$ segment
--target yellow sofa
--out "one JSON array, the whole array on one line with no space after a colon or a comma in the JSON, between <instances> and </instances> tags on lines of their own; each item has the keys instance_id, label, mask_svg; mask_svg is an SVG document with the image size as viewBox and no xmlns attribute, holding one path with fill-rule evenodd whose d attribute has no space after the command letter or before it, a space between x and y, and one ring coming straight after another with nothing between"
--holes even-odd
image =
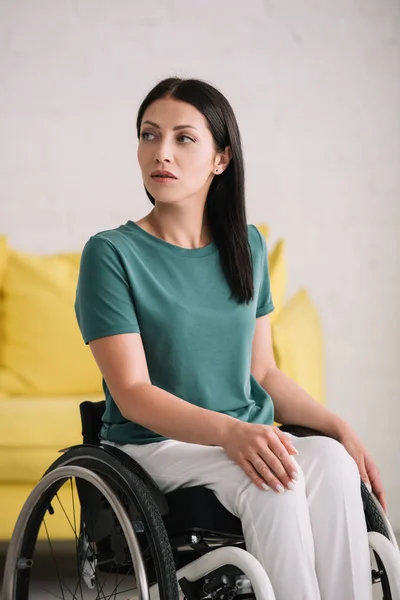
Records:
<instances>
[{"instance_id":1,"label":"yellow sofa","mask_svg":"<svg viewBox=\"0 0 400 600\"><path fill-rule=\"evenodd\" d=\"M73 309L80 254L59 254L40 256L25 254L9 248L4 237L0 237L0 512L0 540L8 540L24 501L47 467L58 457L58 450L81 442L79 408L81 401L102 399L101 376L89 349L82 341ZM306 291L302 290L286 303L286 290L287 276L284 241L280 239L269 254L272 293L276 309L271 316L274 349L279 367L294 379L319 401L324 402L323 367L323 343L320 323L317 311ZM63 522L54 528L53 538L65 539L71 537ZM267 236L267 226L259 225L260 231Z\"/></svg>"}]
</instances>

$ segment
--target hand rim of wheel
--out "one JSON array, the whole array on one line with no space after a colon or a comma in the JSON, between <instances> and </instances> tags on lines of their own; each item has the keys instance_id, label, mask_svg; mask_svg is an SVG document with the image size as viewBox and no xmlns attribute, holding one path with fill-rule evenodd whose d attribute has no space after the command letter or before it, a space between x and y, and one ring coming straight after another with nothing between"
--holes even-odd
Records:
<instances>
[{"instance_id":1,"label":"hand rim of wheel","mask_svg":"<svg viewBox=\"0 0 400 600\"><path fill-rule=\"evenodd\" d=\"M2 594L3 600L15 600L14 595L16 572L15 567L21 548L24 530L32 511L43 493L52 485L61 479L68 479L72 477L79 477L95 486L104 495L120 521L132 559L138 588L138 600L149 600L150 598L146 573L137 537L127 513L120 503L118 497L106 482L97 474L84 467L70 465L59 467L48 473L39 481L26 500L17 520L10 542L3 575L3 587Z\"/></svg>"}]
</instances>

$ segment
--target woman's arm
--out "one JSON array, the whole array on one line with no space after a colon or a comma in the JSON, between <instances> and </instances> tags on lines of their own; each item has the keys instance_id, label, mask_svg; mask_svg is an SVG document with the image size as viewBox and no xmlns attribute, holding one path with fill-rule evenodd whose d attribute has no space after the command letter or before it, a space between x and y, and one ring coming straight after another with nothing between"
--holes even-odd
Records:
<instances>
[{"instance_id":1,"label":"woman's arm","mask_svg":"<svg viewBox=\"0 0 400 600\"><path fill-rule=\"evenodd\" d=\"M196 444L220 446L225 449L229 457L237 463L253 481L257 485L262 488L267 484L276 489L282 484L289 487L295 470L290 455L296 452L290 439L276 427L271 426L246 423L227 415L193 405L183 399L152 384L150 379L141 336L138 332L104 337L90 342L90 347L112 395L123 416L160 434L177 440Z\"/></svg>"},{"instance_id":2,"label":"woman's arm","mask_svg":"<svg viewBox=\"0 0 400 600\"><path fill-rule=\"evenodd\" d=\"M377 466L363 444L349 424L310 397L305 391L277 368L273 368L265 377L262 384L274 400L275 408L275 417L278 422L284 424L294 424L308 426L332 437L339 441L353 458L357 464L361 478L367 486L369 490L374 492L386 513L387 510L386 496Z\"/></svg>"},{"instance_id":3,"label":"woman's arm","mask_svg":"<svg viewBox=\"0 0 400 600\"><path fill-rule=\"evenodd\" d=\"M313 399L298 385L285 374L278 369L275 362L271 338L271 329L268 314L257 319L253 343L252 360L251 370L253 375L270 395L274 403L276 420L283 424L290 424L306 426L315 429L332 437L339 441L353 458L357 464L361 478L364 482L375 494L386 512L387 511L386 498L379 471L376 465L363 444L349 424Z\"/></svg>"},{"instance_id":4,"label":"woman's arm","mask_svg":"<svg viewBox=\"0 0 400 600\"><path fill-rule=\"evenodd\" d=\"M139 424L166 437L186 442L207 445L222 445L222 441L226 436L226 432L236 421L233 417L198 407L152 384L149 375L142 339L140 333L131 333L110 336L94 340L88 343L115 402L124 418Z\"/></svg>"},{"instance_id":5,"label":"woman's arm","mask_svg":"<svg viewBox=\"0 0 400 600\"><path fill-rule=\"evenodd\" d=\"M253 343L251 371L253 375L269 394L273 400L275 411L275 420L282 424L290 424L306 426L315 429L332 437L338 439L347 432L350 427L345 421L316 401L303 389L278 368L275 361L271 336L271 328L268 314L257 319Z\"/></svg>"},{"instance_id":6,"label":"woman's arm","mask_svg":"<svg viewBox=\"0 0 400 600\"><path fill-rule=\"evenodd\" d=\"M275 365L266 375L260 383L270 395L273 400L275 409L275 420L282 424L293 424L305 426L319 431L328 435L338 440L344 434L349 427L346 422L309 396L307 392L281 371Z\"/></svg>"}]
</instances>

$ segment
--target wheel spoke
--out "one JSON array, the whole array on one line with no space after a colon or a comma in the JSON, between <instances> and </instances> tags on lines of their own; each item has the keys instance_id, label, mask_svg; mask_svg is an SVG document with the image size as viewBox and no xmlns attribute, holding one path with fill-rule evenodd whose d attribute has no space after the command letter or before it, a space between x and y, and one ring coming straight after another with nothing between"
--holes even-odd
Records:
<instances>
[{"instance_id":1,"label":"wheel spoke","mask_svg":"<svg viewBox=\"0 0 400 600\"><path fill-rule=\"evenodd\" d=\"M75 505L74 490L73 485L72 478L69 479L70 483L70 484L72 499L73 517L74 527L75 535L76 533L76 520Z\"/></svg>"},{"instance_id":2,"label":"wheel spoke","mask_svg":"<svg viewBox=\"0 0 400 600\"><path fill-rule=\"evenodd\" d=\"M78 588L79 587L81 595L81 600L83 600L82 584L81 579L81 575L83 571L82 564L80 568L79 562L80 558L79 552L80 538L78 538L76 531L76 522L75 503L74 490L72 478L70 478L70 484L72 499L73 518L75 538L76 553L78 582L75 591L75 595ZM90 547L89 544L86 550L86 554ZM83 565L85 560L88 557L83 557Z\"/></svg>"},{"instance_id":3,"label":"wheel spoke","mask_svg":"<svg viewBox=\"0 0 400 600\"><path fill-rule=\"evenodd\" d=\"M116 584L112 593L113 596L114 594L114 599L116 598L117 594L117 590L119 585L118 582L119 571L119 567L117 567L116 575L115 580Z\"/></svg>"},{"instance_id":4,"label":"wheel spoke","mask_svg":"<svg viewBox=\"0 0 400 600\"><path fill-rule=\"evenodd\" d=\"M59 600L63 600L63 597L60 596L49 590L43 589L45 588L39 588L43 591L47 594L48 594L55 597L56 598L61 599Z\"/></svg>"},{"instance_id":5,"label":"wheel spoke","mask_svg":"<svg viewBox=\"0 0 400 600\"><path fill-rule=\"evenodd\" d=\"M81 542L77 534L76 525L75 498L72 478L69 478L71 490L73 513L73 524L64 507L57 493L55 495L60 506L74 534L75 538L76 553L78 582L75 588L74 593L70 592L72 594L72 598L75 600L78 587L80 590L81 600L83 600L83 595L82 586L81 575L79 563L79 547L83 553L84 551L83 562L86 560L88 551L92 548L89 543L85 551L81 547Z\"/></svg>"},{"instance_id":6,"label":"wheel spoke","mask_svg":"<svg viewBox=\"0 0 400 600\"><path fill-rule=\"evenodd\" d=\"M20 557L40 558L41 553L39 539L43 536L47 545L45 569L34 568L28 572L17 572L14 587L14 598L28 599L33 590L39 590L40 597L45 598L44 588L49 587L48 597L59 600L82 600L87 598L101 600L120 600L133 596L139 584L147 599L148 587L146 573L147 550L144 557L145 542L154 561L155 575L162 595L167 591L175 598L176 579L173 575L174 569L172 553L168 549L168 539L161 516L142 481L116 460L100 449L78 449L73 449L51 467L37 485L23 508L7 557L5 572L10 578ZM144 539L139 541L130 516L130 502L136 507L146 524ZM60 535L63 530L67 533L69 547L78 557L65 560L63 545L59 546L57 541L65 538L65 533ZM51 519L46 511L53 512L50 502L59 510L55 518ZM53 577L52 585L47 585L48 577ZM40 526L44 534L39 535ZM18 546L17 540L23 540ZM93 516L93 531L91 520Z\"/></svg>"},{"instance_id":7,"label":"wheel spoke","mask_svg":"<svg viewBox=\"0 0 400 600\"><path fill-rule=\"evenodd\" d=\"M65 600L65 598L61 580L58 568L56 558L55 560L55 555L52 543L51 544L49 533L48 535L48 530L45 519L43 519L43 523L45 530L50 549L55 565L57 577L60 587L62 595L62 599Z\"/></svg>"},{"instance_id":8,"label":"wheel spoke","mask_svg":"<svg viewBox=\"0 0 400 600\"><path fill-rule=\"evenodd\" d=\"M80 557L78 549L79 544L81 544L80 540L79 539L76 545L77 573L78 577L78 581L75 588L73 597L75 600L78 587L80 590L81 596L81 600L83 600L82 583L83 566L87 557L87 555L90 547L89 543L88 545L83 556L83 558ZM81 565L79 565L80 559L81 561Z\"/></svg>"},{"instance_id":9,"label":"wheel spoke","mask_svg":"<svg viewBox=\"0 0 400 600\"><path fill-rule=\"evenodd\" d=\"M100 592L103 596L104 600L107 600L103 590L108 578L108 574L102 585L99 585L99 582L96 575L96 581L97 593L96 600L101 600Z\"/></svg>"},{"instance_id":10,"label":"wheel spoke","mask_svg":"<svg viewBox=\"0 0 400 600\"><path fill-rule=\"evenodd\" d=\"M87 558L89 550L94 553L89 541L86 549L83 548L81 541L77 534L76 525L75 496L72 478L69 478L71 490L73 515L73 524L67 513L57 493L55 495L60 506L74 534L75 540L76 553L77 565L76 563L78 581L75 588L74 593L66 586L73 600L78 600L76 595L79 587L81 600L83 600L82 579L82 568L79 564L79 549L82 554L82 563L84 563Z\"/></svg>"},{"instance_id":11,"label":"wheel spoke","mask_svg":"<svg viewBox=\"0 0 400 600\"><path fill-rule=\"evenodd\" d=\"M67 514L65 509L58 495L58 493L56 493L55 496L56 497L59 504L74 534L76 539L78 538L76 530L76 527L73 526L71 520Z\"/></svg>"},{"instance_id":12,"label":"wheel spoke","mask_svg":"<svg viewBox=\"0 0 400 600\"><path fill-rule=\"evenodd\" d=\"M128 572L124 574L120 582L118 583L117 584L111 594L112 596L113 594L115 599L119 594L124 593L131 590L132 589L133 590L134 588L129 588L126 590L124 590L117 592L118 587L122 584L125 579L133 570L133 568L131 567Z\"/></svg>"}]
</instances>

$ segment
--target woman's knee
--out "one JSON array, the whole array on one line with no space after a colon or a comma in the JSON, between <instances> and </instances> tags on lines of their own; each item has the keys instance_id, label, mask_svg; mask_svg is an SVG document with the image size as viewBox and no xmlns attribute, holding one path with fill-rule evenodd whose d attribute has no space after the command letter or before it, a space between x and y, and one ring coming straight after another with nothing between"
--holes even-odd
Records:
<instances>
[{"instance_id":1,"label":"woman's knee","mask_svg":"<svg viewBox=\"0 0 400 600\"><path fill-rule=\"evenodd\" d=\"M359 482L360 478L358 467L355 461L342 444L335 439L321 436L315 439L315 457L324 471L332 482L351 481Z\"/></svg>"}]
</instances>

